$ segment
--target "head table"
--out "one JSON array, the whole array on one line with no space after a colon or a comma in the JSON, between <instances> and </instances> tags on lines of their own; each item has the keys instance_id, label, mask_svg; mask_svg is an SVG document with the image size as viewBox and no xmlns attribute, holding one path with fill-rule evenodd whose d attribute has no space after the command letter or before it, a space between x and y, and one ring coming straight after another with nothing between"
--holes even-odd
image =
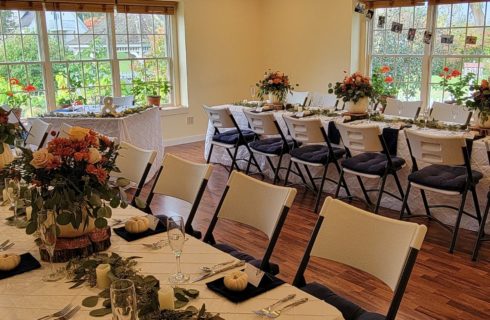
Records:
<instances>
[{"instance_id":1,"label":"head table","mask_svg":"<svg viewBox=\"0 0 490 320\"><path fill-rule=\"evenodd\" d=\"M73 114L78 116L73 117L67 116L62 116L72 112L63 112L55 113L61 116L47 116L40 118L41 120L51 124L54 131L59 131L62 124L64 123L69 125L90 128L109 137L115 138L132 144L144 149L157 150L156 164L160 164L162 162L164 151L161 122L160 117L160 111L158 107L153 107L140 112L117 118L107 117L109 118L84 117L80 114L95 111L91 109L85 109L85 112L74 111ZM148 182L159 169L159 165L152 165L147 180ZM27 120L32 120L32 117Z\"/></svg>"},{"instance_id":2,"label":"head table","mask_svg":"<svg viewBox=\"0 0 490 320\"><path fill-rule=\"evenodd\" d=\"M42 268L5 279L0 281L0 319L19 320L36 319L59 310L69 303L79 306L84 298L98 294L101 290L84 286L73 289L68 288L74 283L67 283L65 279L58 282L43 282L41 279L47 268L47 263L42 263ZM206 288L206 282L212 281L224 275L222 274L195 283L179 285L181 287L200 290L200 294L197 299L191 300L190 305L200 308L204 302L208 311L215 313L220 313L223 318L228 320L239 319L261 319L251 311L260 309L292 293L296 293L296 299L308 297L308 302L287 311L281 315L281 319L291 319L306 320L310 319L337 320L343 319L342 314L334 307L303 292L288 284L284 284L259 296L238 304L233 303ZM155 250L143 246L142 243L151 243L167 237L166 232L131 242L127 242L114 233L111 238L112 245L107 252L115 252L124 257L139 256L137 268L145 275L153 275L160 281L161 285L168 285L168 276L176 271L176 263L174 255L168 246L161 249ZM231 256L216 249L209 245L189 236L189 240L185 243L182 259L182 270L194 279L199 275L199 267L203 265L211 266L217 263L229 260ZM16 244L7 252L20 254L29 252L40 261L39 253L32 236L26 235L23 229L18 229L3 223L3 219L12 214L7 211L6 207L0 207L0 242L9 239ZM113 219L126 219L133 216L144 215L141 211L132 207L125 209L113 209ZM72 319L97 319L89 316L89 312L99 307L102 303L100 300L98 306L92 309L83 307ZM111 319L113 315L108 315L100 319Z\"/></svg>"},{"instance_id":3,"label":"head table","mask_svg":"<svg viewBox=\"0 0 490 320\"><path fill-rule=\"evenodd\" d=\"M481 211L486 203L486 196L490 186L490 168L487 156L484 140L473 141L471 159L472 169L479 171L484 175L477 188ZM408 174L410 175L412 164L404 130L399 130L396 147L396 155L406 160L406 166L397 173L405 192ZM249 128L243 109L248 107L237 105L219 105L214 108L229 108L237 123L243 129ZM441 203L459 206L460 197L448 196L432 192L427 192L428 200L431 204ZM413 213L425 214L421 194L416 190L412 190L408 203ZM448 224L453 226L457 215L455 211L443 209L430 209L436 218ZM227 165L231 165L231 159L224 149L218 147L213 150L211 162ZM354 175L345 175L350 192L357 197L363 198L362 191ZM381 206L399 211L401 207L401 202L385 194L382 199ZM269 178L273 177L273 173L266 161L264 156L255 154L256 158L263 171ZM314 115L304 119L320 118L328 133L328 124L332 121L336 122L343 121L343 117L333 117ZM209 122L205 142L205 158L207 158L215 128ZM469 139L473 138L471 134L463 132L456 132L444 130L426 129L428 133L444 135L464 135ZM460 227L472 230L478 230L478 222L464 215ZM285 111L274 111L274 115L283 132L287 133L286 125L283 119L283 115L293 113ZM385 189L398 194L394 178L388 177ZM363 179L367 189L377 188L380 184L378 179ZM324 188L325 192L334 193L336 185L326 181ZM469 194L466 203L466 211L474 212L473 202ZM242 147L238 153L238 159L248 159L248 151ZM338 175L333 165L328 169L327 176L337 179ZM290 174L289 181L295 183L301 181L298 177ZM289 156L283 156L282 167L287 167ZM377 124L381 127L386 127L390 125L383 122L376 122L372 121L371 124ZM311 172L321 177L319 169L311 167ZM352 124L366 124L367 120L350 122ZM280 170L280 176L283 180L287 170ZM247 164L239 160L240 168L245 169ZM371 193L371 199L375 200L375 194ZM273 159L273 164L277 165L277 159ZM487 232L489 229L490 222L487 222ZM345 191L341 188L341 197Z\"/></svg>"}]
</instances>

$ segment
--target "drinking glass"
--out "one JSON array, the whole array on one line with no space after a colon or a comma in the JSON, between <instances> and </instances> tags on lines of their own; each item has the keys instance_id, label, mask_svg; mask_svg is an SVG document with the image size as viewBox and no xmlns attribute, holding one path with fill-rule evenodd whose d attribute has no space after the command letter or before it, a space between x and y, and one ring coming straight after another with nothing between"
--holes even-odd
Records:
<instances>
[{"instance_id":1,"label":"drinking glass","mask_svg":"<svg viewBox=\"0 0 490 320\"><path fill-rule=\"evenodd\" d=\"M367 108L368 118L368 123L371 123L371 117L373 116L374 112L374 104L370 103L369 105L368 103L368 110Z\"/></svg>"},{"instance_id":2,"label":"drinking glass","mask_svg":"<svg viewBox=\"0 0 490 320\"><path fill-rule=\"evenodd\" d=\"M423 129L427 129L427 124L429 119L430 111L429 109L425 109L422 115L424 121L424 125Z\"/></svg>"},{"instance_id":3,"label":"drinking glass","mask_svg":"<svg viewBox=\"0 0 490 320\"><path fill-rule=\"evenodd\" d=\"M134 284L131 280L125 279L116 280L111 283L110 290L111 303L113 318L113 320L137 320L137 309L135 288Z\"/></svg>"},{"instance_id":4,"label":"drinking glass","mask_svg":"<svg viewBox=\"0 0 490 320\"><path fill-rule=\"evenodd\" d=\"M15 156L19 158L21 157L23 153L22 148L25 146L24 141L24 140L20 138L16 138L14 141L15 152Z\"/></svg>"},{"instance_id":5,"label":"drinking glass","mask_svg":"<svg viewBox=\"0 0 490 320\"><path fill-rule=\"evenodd\" d=\"M256 95L256 86L250 86L250 94L253 102L254 99L255 101Z\"/></svg>"},{"instance_id":6,"label":"drinking glass","mask_svg":"<svg viewBox=\"0 0 490 320\"><path fill-rule=\"evenodd\" d=\"M48 253L49 257L50 269L46 275L44 276L42 280L48 282L58 281L64 277L64 275L56 270L55 270L53 262L53 257L57 239L57 233L56 229L55 216L53 211L48 210L38 213L38 229L41 241L43 246Z\"/></svg>"},{"instance_id":7,"label":"drinking glass","mask_svg":"<svg viewBox=\"0 0 490 320\"><path fill-rule=\"evenodd\" d=\"M5 181L5 187L7 199L4 199L9 201L9 208L13 208L14 214L14 225L19 225L20 221L18 220L17 207L17 201L19 197L19 188L20 188L18 180L11 178L6 178Z\"/></svg>"},{"instance_id":8,"label":"drinking glass","mask_svg":"<svg viewBox=\"0 0 490 320\"><path fill-rule=\"evenodd\" d=\"M173 274L169 278L170 283L183 283L189 280L189 276L181 272L180 259L185 241L185 234L184 227L185 225L183 217L179 216L170 216L167 220L167 232L169 244L175 255L177 264L177 273Z\"/></svg>"}]
</instances>

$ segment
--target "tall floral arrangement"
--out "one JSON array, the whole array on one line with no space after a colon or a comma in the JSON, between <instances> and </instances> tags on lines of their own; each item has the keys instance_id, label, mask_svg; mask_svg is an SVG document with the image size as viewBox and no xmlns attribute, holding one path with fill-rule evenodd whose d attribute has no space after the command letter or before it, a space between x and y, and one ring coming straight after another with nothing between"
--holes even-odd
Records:
<instances>
[{"instance_id":1,"label":"tall floral arrangement","mask_svg":"<svg viewBox=\"0 0 490 320\"><path fill-rule=\"evenodd\" d=\"M360 99L365 97L369 98L373 97L373 87L371 81L369 77L364 75L359 72L357 72L350 75L346 75L342 82L337 82L334 86L331 82L328 86L329 88L328 93L335 94L337 98L341 99L345 102L351 101L357 103Z\"/></svg>"},{"instance_id":2,"label":"tall floral arrangement","mask_svg":"<svg viewBox=\"0 0 490 320\"><path fill-rule=\"evenodd\" d=\"M264 78L255 85L259 88L258 95L263 100L264 95L271 94L275 95L280 101L284 101L288 93L293 90L295 86L299 86L297 83L294 87L290 82L289 77L282 72L277 71L273 72L268 72L264 73Z\"/></svg>"},{"instance_id":3,"label":"tall floral arrangement","mask_svg":"<svg viewBox=\"0 0 490 320\"><path fill-rule=\"evenodd\" d=\"M386 105L386 97L395 97L398 93L398 89L395 84L393 78L390 73L391 71L391 67L385 65L373 71L372 79L373 93L373 99L376 104L381 104L384 108Z\"/></svg>"},{"instance_id":4,"label":"tall floral arrangement","mask_svg":"<svg viewBox=\"0 0 490 320\"><path fill-rule=\"evenodd\" d=\"M490 115L490 86L488 80L482 80L480 84L474 84L469 88L472 92L471 97L465 103L468 109L479 112L479 116L481 121L483 122L487 121Z\"/></svg>"},{"instance_id":5,"label":"tall floral arrangement","mask_svg":"<svg viewBox=\"0 0 490 320\"><path fill-rule=\"evenodd\" d=\"M29 98L30 94L36 91L38 89L34 85L30 84L25 85L21 83L18 79L14 78L10 78L9 81L11 90L5 93L7 96L7 102L8 106L12 109L21 109L22 106L26 105Z\"/></svg>"},{"instance_id":6,"label":"tall floral arrangement","mask_svg":"<svg viewBox=\"0 0 490 320\"><path fill-rule=\"evenodd\" d=\"M445 66L439 75L441 78L439 85L443 90L447 91L451 94L453 99L455 103L460 105L464 103L465 100L469 98L468 96L468 90L469 86L473 83L476 77L474 73L468 73L462 76L460 71L456 69L450 69L449 67Z\"/></svg>"},{"instance_id":7,"label":"tall floral arrangement","mask_svg":"<svg viewBox=\"0 0 490 320\"><path fill-rule=\"evenodd\" d=\"M37 212L44 209L55 211L57 225L71 225L74 229L87 228L91 217L97 229L107 227L107 218L111 217L112 208L127 207L124 191L112 187L108 181L110 171L119 171L115 165L118 147L108 138L89 129L78 127L74 127L70 129L68 138L56 138L49 142L47 147L33 152L26 149L17 169L22 172L22 177L28 182L37 186L38 192L34 192L32 200L33 206L32 219L27 228L28 233L34 232L37 226L36 221Z\"/></svg>"},{"instance_id":8,"label":"tall floral arrangement","mask_svg":"<svg viewBox=\"0 0 490 320\"><path fill-rule=\"evenodd\" d=\"M14 145L15 139L20 137L22 132L22 128L20 127L18 123L8 123L10 112L11 114L12 110L7 111L0 107L0 154L4 153L4 143L8 145Z\"/></svg>"}]
</instances>

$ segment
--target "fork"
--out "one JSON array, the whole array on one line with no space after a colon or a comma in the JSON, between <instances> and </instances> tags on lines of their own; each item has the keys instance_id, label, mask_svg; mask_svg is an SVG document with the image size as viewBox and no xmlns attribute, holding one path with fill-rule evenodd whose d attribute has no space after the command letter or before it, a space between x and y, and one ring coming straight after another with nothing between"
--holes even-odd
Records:
<instances>
[{"instance_id":1,"label":"fork","mask_svg":"<svg viewBox=\"0 0 490 320\"><path fill-rule=\"evenodd\" d=\"M255 310L253 311L255 314L265 316L270 313L273 308L278 306L278 305L288 301L295 298L296 294L291 294L287 296L264 308L259 310Z\"/></svg>"},{"instance_id":2,"label":"fork","mask_svg":"<svg viewBox=\"0 0 490 320\"><path fill-rule=\"evenodd\" d=\"M73 305L69 304L64 307L64 308L59 311L49 315L47 315L37 319L37 320L41 320L48 319L50 318L63 316L65 314L73 307L71 306Z\"/></svg>"},{"instance_id":3,"label":"fork","mask_svg":"<svg viewBox=\"0 0 490 320\"><path fill-rule=\"evenodd\" d=\"M269 318L276 318L280 316L282 312L304 303L308 301L308 298L305 298L301 299L289 304L278 310L274 310L269 312L270 313L264 314L264 315Z\"/></svg>"},{"instance_id":4,"label":"fork","mask_svg":"<svg viewBox=\"0 0 490 320\"><path fill-rule=\"evenodd\" d=\"M7 240L6 240L0 244L0 249L7 245L10 241L8 238Z\"/></svg>"},{"instance_id":5,"label":"fork","mask_svg":"<svg viewBox=\"0 0 490 320\"><path fill-rule=\"evenodd\" d=\"M15 243L13 242L10 243L0 248L0 251L5 251L9 249L14 246Z\"/></svg>"},{"instance_id":6,"label":"fork","mask_svg":"<svg viewBox=\"0 0 490 320\"><path fill-rule=\"evenodd\" d=\"M159 240L159 241L152 243L143 243L142 245L148 248L155 249L160 249L168 245L169 244L168 240Z\"/></svg>"},{"instance_id":7,"label":"fork","mask_svg":"<svg viewBox=\"0 0 490 320\"><path fill-rule=\"evenodd\" d=\"M77 306L64 315L57 318L54 320L68 320L72 318L80 309L81 307L79 306Z\"/></svg>"}]
</instances>

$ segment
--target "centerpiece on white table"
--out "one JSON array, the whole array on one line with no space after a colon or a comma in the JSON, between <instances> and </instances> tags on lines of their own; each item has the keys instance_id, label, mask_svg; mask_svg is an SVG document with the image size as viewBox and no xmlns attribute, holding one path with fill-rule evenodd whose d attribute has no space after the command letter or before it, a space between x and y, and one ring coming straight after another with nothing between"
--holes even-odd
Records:
<instances>
[{"instance_id":1,"label":"centerpiece on white table","mask_svg":"<svg viewBox=\"0 0 490 320\"><path fill-rule=\"evenodd\" d=\"M54 256L54 262L66 261L75 256L83 256L107 249L110 245L110 231L107 220L112 214L112 208L127 207L126 197L122 188L113 188L109 183L108 179L111 171L118 171L115 163L118 147L107 137L99 134L89 129L78 127L72 127L68 133L69 138L56 138L49 142L47 147L34 152L24 149L23 158L13 163L13 168L22 173L22 177L29 183L37 186L37 192L32 192L32 216L26 229L27 234L34 233L37 229L37 213L47 210L54 212L58 230L58 241ZM126 179L120 178L119 183L121 187L128 183ZM42 250L41 255L45 258Z\"/></svg>"},{"instance_id":2,"label":"centerpiece on white table","mask_svg":"<svg viewBox=\"0 0 490 320\"><path fill-rule=\"evenodd\" d=\"M264 96L268 95L268 102L273 105L281 106L282 107L285 101L287 94L295 88L290 83L289 77L283 73L278 71L273 72L269 71L264 74L264 78L255 85L259 88L258 94L259 98L263 101ZM298 84L295 85L298 86Z\"/></svg>"},{"instance_id":3,"label":"centerpiece on white table","mask_svg":"<svg viewBox=\"0 0 490 320\"><path fill-rule=\"evenodd\" d=\"M369 98L373 98L373 87L369 77L364 75L359 72L357 72L350 75L346 75L342 82L337 82L334 86L331 82L328 86L329 88L328 93L335 94L338 99L342 99L343 102L346 103L347 111L354 114L359 114L366 113L369 105Z\"/></svg>"},{"instance_id":4,"label":"centerpiece on white table","mask_svg":"<svg viewBox=\"0 0 490 320\"><path fill-rule=\"evenodd\" d=\"M474 112L478 113L478 121L479 127L484 128L490 128L490 86L488 80L483 79L480 84L474 84L470 86L470 90L473 91L470 99L466 100L466 107Z\"/></svg>"},{"instance_id":5,"label":"centerpiece on white table","mask_svg":"<svg viewBox=\"0 0 490 320\"><path fill-rule=\"evenodd\" d=\"M387 98L396 98L398 93L398 89L396 85L392 76L390 75L391 69L388 65L384 65L379 68L373 71L372 77L373 95L372 99L376 105L376 106L380 104L385 109L387 102Z\"/></svg>"},{"instance_id":6,"label":"centerpiece on white table","mask_svg":"<svg viewBox=\"0 0 490 320\"><path fill-rule=\"evenodd\" d=\"M14 144L16 139L20 138L21 136L22 129L19 125L19 123L8 123L10 113L14 111L12 110L6 111L2 108L0 108L0 169L2 169L13 161L13 155L10 146Z\"/></svg>"},{"instance_id":7,"label":"centerpiece on white table","mask_svg":"<svg viewBox=\"0 0 490 320\"><path fill-rule=\"evenodd\" d=\"M16 115L19 120L22 114L22 107L27 105L30 95L38 89L34 85L30 84L25 85L20 82L17 78L10 78L9 80L10 90L5 93L7 97L6 101L8 105Z\"/></svg>"},{"instance_id":8,"label":"centerpiece on white table","mask_svg":"<svg viewBox=\"0 0 490 320\"><path fill-rule=\"evenodd\" d=\"M466 99L468 99L469 92L468 88L473 84L476 77L474 73L467 73L466 75L462 75L460 71L456 69L450 69L449 67L445 66L439 75L440 79L439 86L444 92L448 92L451 96L451 100L444 101L446 102L444 103L455 104L463 106Z\"/></svg>"}]
</instances>

